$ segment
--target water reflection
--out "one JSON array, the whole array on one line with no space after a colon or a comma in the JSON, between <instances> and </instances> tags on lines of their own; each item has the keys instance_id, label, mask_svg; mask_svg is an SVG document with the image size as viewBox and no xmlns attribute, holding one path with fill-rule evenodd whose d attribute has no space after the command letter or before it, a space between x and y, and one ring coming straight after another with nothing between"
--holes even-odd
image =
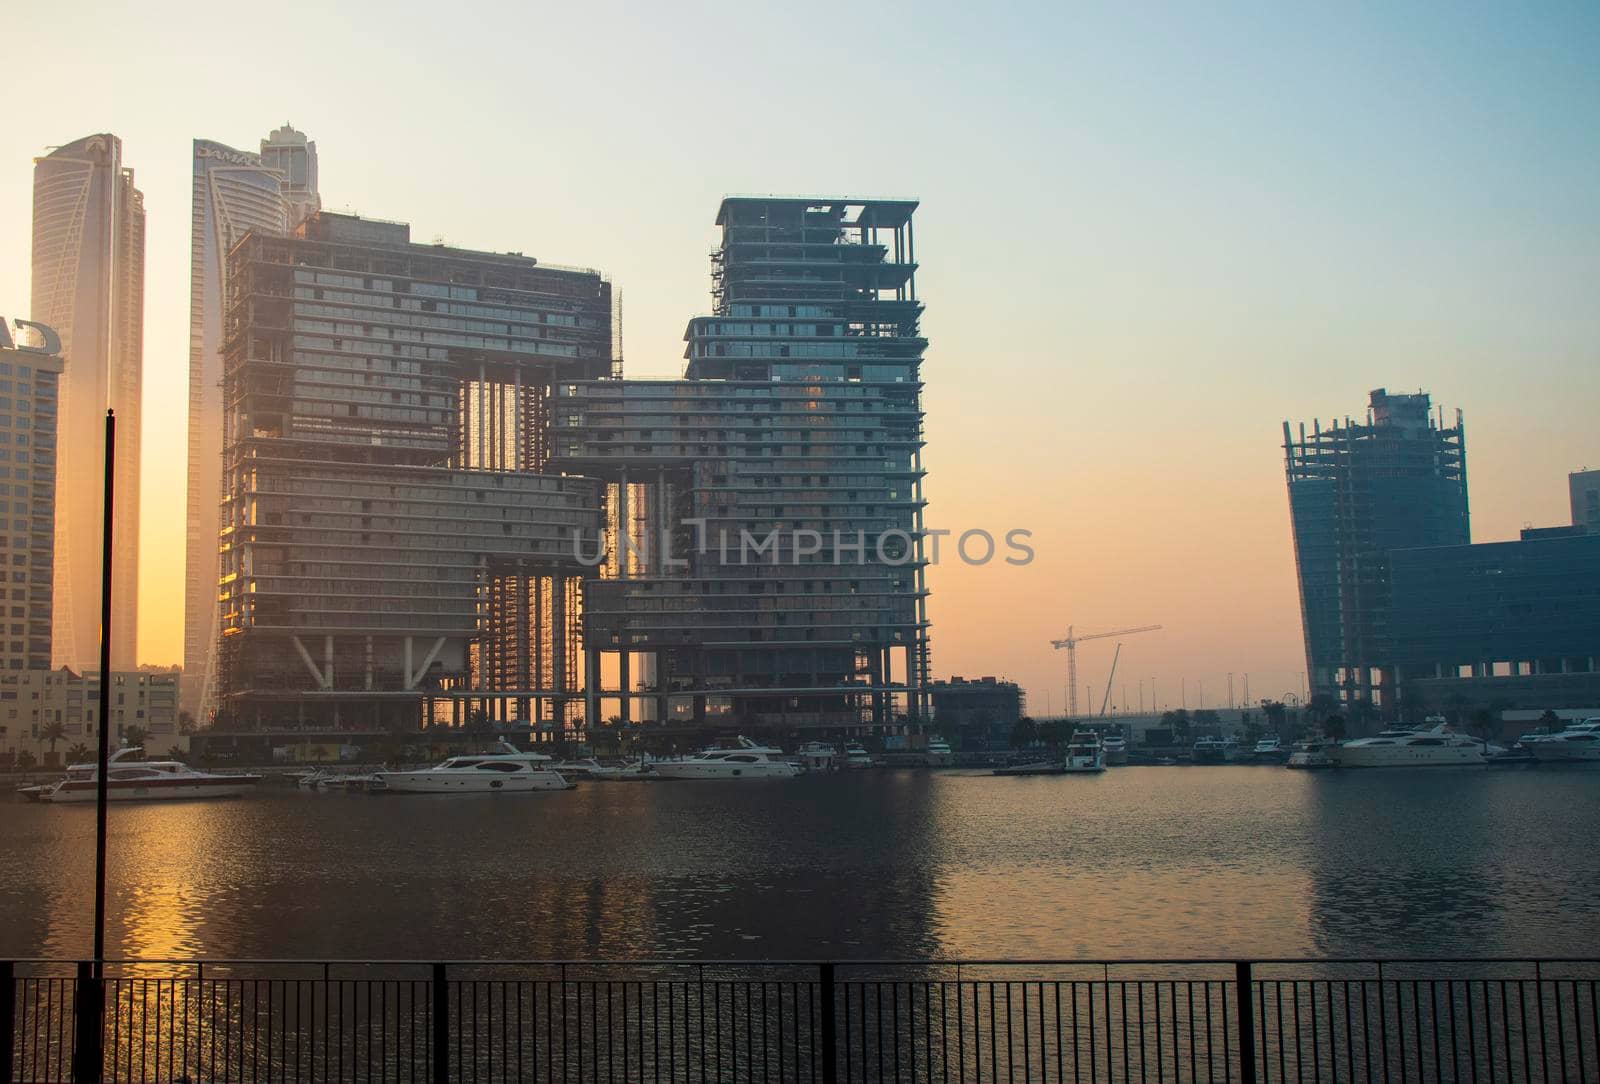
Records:
<instances>
[{"instance_id":1,"label":"water reflection","mask_svg":"<svg viewBox=\"0 0 1600 1084\"><path fill-rule=\"evenodd\" d=\"M1294 773L1272 768L1121 768L1096 778L1003 779L957 773L860 773L766 784L593 785L558 795L415 798L273 792L244 801L113 807L108 946L123 955L304 958L865 957L1169 956L1442 953L1579 953L1600 923L1600 861L1575 809L1591 809L1600 773ZM94 810L0 804L0 955L79 956L90 950Z\"/></svg>"}]
</instances>

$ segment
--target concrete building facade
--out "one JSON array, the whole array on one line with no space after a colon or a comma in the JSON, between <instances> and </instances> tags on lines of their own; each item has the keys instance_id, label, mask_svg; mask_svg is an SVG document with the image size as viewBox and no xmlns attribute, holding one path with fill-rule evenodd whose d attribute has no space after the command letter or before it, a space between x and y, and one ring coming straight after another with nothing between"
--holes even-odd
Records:
<instances>
[{"instance_id":1,"label":"concrete building facade","mask_svg":"<svg viewBox=\"0 0 1600 1084\"><path fill-rule=\"evenodd\" d=\"M1464 425L1458 410L1452 426L1431 410L1428 394L1392 395L1380 388L1372 392L1365 421L1346 418L1325 428L1318 421L1293 433L1288 422L1283 425L1283 445L1311 692L1366 702L1386 711L1394 705L1389 556L1396 549L1465 545L1470 542Z\"/></svg>"},{"instance_id":2,"label":"concrete building facade","mask_svg":"<svg viewBox=\"0 0 1600 1084\"><path fill-rule=\"evenodd\" d=\"M933 682L929 687L932 721L941 733L961 739L961 748L987 747L993 749L1006 748L1016 724L1026 712L1024 692L1016 683L989 676L969 680L957 675L946 681Z\"/></svg>"},{"instance_id":3,"label":"concrete building facade","mask_svg":"<svg viewBox=\"0 0 1600 1084\"><path fill-rule=\"evenodd\" d=\"M60 383L56 459L53 656L55 663L81 669L98 663L105 410L115 409L118 421L112 565L116 597L111 629L114 669L131 670L136 666L145 218L142 193L135 187L133 171L122 166L120 139L107 133L81 138L34 160L32 252L32 318L57 330L64 367ZM12 462L23 466L29 453L14 450Z\"/></svg>"},{"instance_id":4,"label":"concrete building facade","mask_svg":"<svg viewBox=\"0 0 1600 1084\"><path fill-rule=\"evenodd\" d=\"M882 728L926 719L929 654L923 524L921 367L926 341L920 333L911 201L760 197L726 199L716 216L722 242L712 256L714 313L689 322L684 380L604 379L556 386L554 467L605 481L611 528L605 574L585 582L584 643L589 675L608 675L609 689L590 681L588 716L698 725L708 722L786 732Z\"/></svg>"},{"instance_id":5,"label":"concrete building facade","mask_svg":"<svg viewBox=\"0 0 1600 1084\"><path fill-rule=\"evenodd\" d=\"M580 705L579 552L598 547L602 518L599 488L591 480L547 474L551 389L611 372L611 286L593 271L546 266L530 258L411 243L406 225L324 213L314 214L287 237L251 232L230 254L223 350L224 460L218 674L223 726L415 728L419 718L459 723L473 714L564 724Z\"/></svg>"},{"instance_id":6,"label":"concrete building facade","mask_svg":"<svg viewBox=\"0 0 1600 1084\"><path fill-rule=\"evenodd\" d=\"M59 386L62 363L52 329L22 326L12 329L0 316L0 562L4 568L4 624L0 626L0 671L47 670L51 666L54 580L56 485L56 438Z\"/></svg>"},{"instance_id":7,"label":"concrete building facade","mask_svg":"<svg viewBox=\"0 0 1600 1084\"><path fill-rule=\"evenodd\" d=\"M261 142L261 153L243 151L209 140L194 141L191 204L191 279L184 627L184 710L203 721L214 711L219 569L218 543L222 494L222 341L228 253L247 232L281 236L317 207L315 144L286 126Z\"/></svg>"},{"instance_id":8,"label":"concrete building facade","mask_svg":"<svg viewBox=\"0 0 1600 1084\"><path fill-rule=\"evenodd\" d=\"M78 672L64 668L0 673L0 764L15 765L19 755L27 751L39 766L60 766L68 762L67 752L75 746L98 747L99 671ZM135 728L143 732L143 746L151 756L165 756L175 749L181 753L188 749L188 738L177 723L180 675L172 671L113 672L111 698L112 748L117 748Z\"/></svg>"}]
</instances>

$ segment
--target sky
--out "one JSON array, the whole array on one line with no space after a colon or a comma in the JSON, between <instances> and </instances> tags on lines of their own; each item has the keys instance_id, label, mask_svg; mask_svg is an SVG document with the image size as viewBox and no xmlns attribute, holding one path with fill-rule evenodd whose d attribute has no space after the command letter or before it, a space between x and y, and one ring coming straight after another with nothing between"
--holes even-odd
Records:
<instances>
[{"instance_id":1,"label":"sky","mask_svg":"<svg viewBox=\"0 0 1600 1084\"><path fill-rule=\"evenodd\" d=\"M1228 675L1255 700L1300 689L1304 662L1280 445L1282 421L1361 415L1370 389L1423 390L1465 413L1474 540L1512 539L1523 525L1567 523L1566 472L1600 464L1600 10L1594 4L1194 5L538 4L277 3L255 11L206 4L29 2L7 24L6 154L0 155L0 313L22 315L28 299L32 157L94 131L120 135L148 211L140 659L163 664L180 660L191 139L249 147L287 120L317 141L324 207L411 222L414 237L603 269L623 296L627 372L637 376L678 374L686 319L707 310L715 207L730 192L917 197L918 296L925 302L928 525L955 531L1031 529L1037 559L1025 568L945 562L930 572L935 674L1007 677L1024 684L1033 713L1062 710L1064 658L1048 642L1066 632L1161 624L1124 642L1112 701L1225 705ZM1080 681L1102 699L1116 637L1080 646Z\"/></svg>"}]
</instances>

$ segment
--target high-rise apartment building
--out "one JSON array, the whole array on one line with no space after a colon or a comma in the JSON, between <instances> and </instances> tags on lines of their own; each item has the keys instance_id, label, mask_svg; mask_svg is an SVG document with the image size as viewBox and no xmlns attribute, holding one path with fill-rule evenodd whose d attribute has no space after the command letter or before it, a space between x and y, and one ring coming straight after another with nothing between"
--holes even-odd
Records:
<instances>
[{"instance_id":1,"label":"high-rise apartment building","mask_svg":"<svg viewBox=\"0 0 1600 1084\"><path fill-rule=\"evenodd\" d=\"M1287 479L1311 690L1350 701L1361 700L1385 710L1394 704L1391 624L1390 552L1396 550L1470 543L1464 428L1459 410L1451 427L1431 411L1428 394L1392 395L1380 388L1372 392L1365 422L1346 419L1293 432L1286 421L1283 428Z\"/></svg>"},{"instance_id":2,"label":"high-rise apartment building","mask_svg":"<svg viewBox=\"0 0 1600 1084\"><path fill-rule=\"evenodd\" d=\"M115 598L111 624L113 669L134 670L136 663L145 212L132 170L122 167L120 139L101 133L75 141L35 160L32 253L32 317L59 332L64 367L60 385L56 475L53 659L79 670L97 665L99 649L104 433L105 410L112 407L118 418L112 566Z\"/></svg>"},{"instance_id":3,"label":"high-rise apartment building","mask_svg":"<svg viewBox=\"0 0 1600 1084\"><path fill-rule=\"evenodd\" d=\"M579 559L598 544L603 514L596 482L544 473L550 450L549 403L555 385L611 371L611 290L597 272L546 266L530 258L410 243L408 226L323 212L313 215L286 237L252 232L235 245L229 260L223 352L225 506L221 531L219 709L241 725L414 727L420 717L461 723L472 714L559 725L576 713L579 696Z\"/></svg>"},{"instance_id":4,"label":"high-rise apartment building","mask_svg":"<svg viewBox=\"0 0 1600 1084\"><path fill-rule=\"evenodd\" d=\"M219 567L218 543L222 494L222 443L223 423L221 347L228 253L247 232L281 236L319 206L315 144L287 125L261 141L261 153L242 151L213 141L196 140L193 145L191 221L191 290L186 523L183 709L202 722L214 709Z\"/></svg>"},{"instance_id":5,"label":"high-rise apartment building","mask_svg":"<svg viewBox=\"0 0 1600 1084\"><path fill-rule=\"evenodd\" d=\"M1569 485L1572 525L1585 527L1590 533L1600 534L1600 470L1584 470L1569 473Z\"/></svg>"},{"instance_id":6,"label":"high-rise apartment building","mask_svg":"<svg viewBox=\"0 0 1600 1084\"><path fill-rule=\"evenodd\" d=\"M710 719L749 728L850 730L924 718L929 664L923 543L921 365L926 343L919 330L911 201L816 198L729 198L720 207L721 244L712 257L715 313L689 322L686 379L561 382L555 391L556 466L606 481L612 529L609 576L585 582L584 625L590 717L697 723Z\"/></svg>"},{"instance_id":7,"label":"high-rise apartment building","mask_svg":"<svg viewBox=\"0 0 1600 1084\"><path fill-rule=\"evenodd\" d=\"M0 316L0 560L5 572L0 604L5 607L0 636L0 670L46 670L50 669L55 540L56 478L56 430L58 418L58 384L62 366L56 343L39 340L39 329L9 328Z\"/></svg>"}]
</instances>

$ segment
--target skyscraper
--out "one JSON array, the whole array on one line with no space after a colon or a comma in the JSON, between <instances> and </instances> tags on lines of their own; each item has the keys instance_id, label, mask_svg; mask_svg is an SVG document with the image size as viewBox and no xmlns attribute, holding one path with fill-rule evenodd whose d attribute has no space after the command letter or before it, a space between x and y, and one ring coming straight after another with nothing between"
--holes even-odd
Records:
<instances>
[{"instance_id":1,"label":"skyscraper","mask_svg":"<svg viewBox=\"0 0 1600 1084\"><path fill-rule=\"evenodd\" d=\"M716 218L723 239L712 257L714 314L689 321L684 380L604 380L558 385L555 416L556 466L608 481L615 532L648 547L636 558L614 537L612 577L586 581L584 624L591 720L610 716L609 700L624 720L647 713L660 723L718 721L742 727L843 732L925 718L929 664L922 493L921 331L912 224L915 201L766 197L724 199ZM613 658L617 684L603 692L599 685L603 657Z\"/></svg>"},{"instance_id":2,"label":"skyscraper","mask_svg":"<svg viewBox=\"0 0 1600 1084\"><path fill-rule=\"evenodd\" d=\"M0 636L0 667L9 670L49 670L51 662L55 498L55 468L58 383L62 365L55 343L38 341L38 329L26 340L5 325L5 318L0 316L0 560L9 572L3 589L8 612Z\"/></svg>"},{"instance_id":3,"label":"skyscraper","mask_svg":"<svg viewBox=\"0 0 1600 1084\"><path fill-rule=\"evenodd\" d=\"M507 719L563 718L578 701L577 632L579 565L573 536L592 551L602 523L596 483L547 473L550 386L611 371L610 286L596 272L543 265L530 258L410 243L407 225L320 212L285 237L250 233L230 253L223 352L225 509L221 535L219 709L246 725L415 727L421 714L462 723L470 711Z\"/></svg>"},{"instance_id":4,"label":"skyscraper","mask_svg":"<svg viewBox=\"0 0 1600 1084\"><path fill-rule=\"evenodd\" d=\"M315 144L287 125L261 141L261 154L241 151L216 142L196 139L193 146L191 237L191 291L186 528L183 710L203 721L214 707L223 425L221 348L228 251L248 231L281 236L317 207Z\"/></svg>"},{"instance_id":5,"label":"skyscraper","mask_svg":"<svg viewBox=\"0 0 1600 1084\"><path fill-rule=\"evenodd\" d=\"M81 669L98 665L100 607L104 413L110 406L118 418L112 566L115 602L111 625L113 669L134 670L136 663L145 212L132 170L122 167L120 139L99 133L76 141L35 160L32 254L32 317L59 332L63 358L56 466L57 483L53 650L54 663Z\"/></svg>"},{"instance_id":6,"label":"skyscraper","mask_svg":"<svg viewBox=\"0 0 1600 1084\"><path fill-rule=\"evenodd\" d=\"M1315 421L1309 434L1303 422L1295 436L1286 420L1283 429L1286 470L1311 691L1388 709L1395 701L1390 619L1390 551L1420 547L1457 546L1470 542L1464 428L1459 410L1451 427L1431 412L1428 394L1392 395L1379 388L1372 393L1365 423L1346 418L1325 428Z\"/></svg>"}]
</instances>

